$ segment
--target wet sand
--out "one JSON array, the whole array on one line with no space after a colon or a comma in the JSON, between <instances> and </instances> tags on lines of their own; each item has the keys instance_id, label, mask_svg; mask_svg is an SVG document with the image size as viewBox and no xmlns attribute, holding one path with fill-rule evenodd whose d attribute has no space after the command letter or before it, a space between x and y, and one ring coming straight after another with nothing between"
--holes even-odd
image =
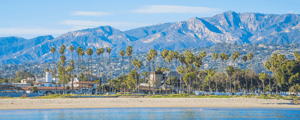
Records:
<instances>
[{"instance_id":1,"label":"wet sand","mask_svg":"<svg viewBox=\"0 0 300 120\"><path fill-rule=\"evenodd\" d=\"M292 105L292 101L290 100L263 99L239 98L66 98L62 99L0 99L0 109L4 110L5 109L56 109L79 108L128 108L149 107L217 107L240 108L300 108L300 105Z\"/></svg>"}]
</instances>

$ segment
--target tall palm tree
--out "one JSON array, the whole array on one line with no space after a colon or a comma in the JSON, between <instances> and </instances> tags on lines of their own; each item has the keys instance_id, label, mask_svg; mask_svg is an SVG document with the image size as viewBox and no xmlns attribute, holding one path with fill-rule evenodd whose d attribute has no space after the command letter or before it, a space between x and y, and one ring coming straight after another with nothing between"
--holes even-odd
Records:
<instances>
[{"instance_id":1,"label":"tall palm tree","mask_svg":"<svg viewBox=\"0 0 300 120\"><path fill-rule=\"evenodd\" d=\"M213 58L215 61L215 68L213 69L216 69L216 63L217 64L216 60L218 59L218 54L216 53L213 54ZM215 76L216 86L216 93L218 90L218 81L216 77ZM218 70L216 70L216 71L217 71Z\"/></svg>"},{"instance_id":2,"label":"tall palm tree","mask_svg":"<svg viewBox=\"0 0 300 120\"><path fill-rule=\"evenodd\" d=\"M88 75L89 73L88 80L88 84L91 80L90 81L92 70L90 67L90 60L92 63L92 58L91 57L93 53L93 50L90 48L88 48L86 52L87 55L89 56L88 61L88 72L89 70ZM89 94L91 94L91 92L90 88L88 88L89 90Z\"/></svg>"},{"instance_id":3,"label":"tall palm tree","mask_svg":"<svg viewBox=\"0 0 300 120\"><path fill-rule=\"evenodd\" d=\"M252 73L252 63L253 55L254 54L250 53L249 52L248 57L250 61L250 70ZM253 89L253 86L252 81L253 77L252 76L254 75L251 75L251 89ZM253 91L252 90L252 92L253 92Z\"/></svg>"},{"instance_id":4,"label":"tall palm tree","mask_svg":"<svg viewBox=\"0 0 300 120\"><path fill-rule=\"evenodd\" d=\"M235 52L234 55L233 53L231 57L234 62L233 63L235 67L235 62L237 58L237 56ZM231 88L230 87L230 89L231 89Z\"/></svg>"},{"instance_id":5,"label":"tall palm tree","mask_svg":"<svg viewBox=\"0 0 300 120\"><path fill-rule=\"evenodd\" d=\"M264 91L265 84L264 86L264 82L268 76L267 75L265 72L263 72L259 74L259 79L262 81L263 85L263 94L265 90Z\"/></svg>"},{"instance_id":6,"label":"tall palm tree","mask_svg":"<svg viewBox=\"0 0 300 120\"><path fill-rule=\"evenodd\" d=\"M225 67L225 71L226 73L227 63L227 62L229 58L228 54L224 54L224 56L225 64L224 62L225 66L224 69ZM226 93L228 91L227 86L227 81L225 79L226 83L225 82L226 86Z\"/></svg>"},{"instance_id":7,"label":"tall palm tree","mask_svg":"<svg viewBox=\"0 0 300 120\"><path fill-rule=\"evenodd\" d=\"M61 48L59 52L61 55L60 59L63 66L63 79L64 77L63 84L63 94L65 94L65 63L66 57L65 59L64 53L66 48L64 44L61 46Z\"/></svg>"},{"instance_id":8,"label":"tall palm tree","mask_svg":"<svg viewBox=\"0 0 300 120\"><path fill-rule=\"evenodd\" d=\"M152 59L152 58L148 53L146 59L148 62L148 71L149 79L148 77L149 87L149 95L150 93L150 73L151 69L150 71L151 63L150 63Z\"/></svg>"},{"instance_id":9,"label":"tall palm tree","mask_svg":"<svg viewBox=\"0 0 300 120\"><path fill-rule=\"evenodd\" d=\"M132 50L132 46L128 46L126 49L126 55L128 56L129 60L130 71L129 72L132 70L131 60Z\"/></svg>"},{"instance_id":10,"label":"tall palm tree","mask_svg":"<svg viewBox=\"0 0 300 120\"><path fill-rule=\"evenodd\" d=\"M177 65L177 61L179 58L179 54L176 50L176 52L173 52L173 57L175 60L175 70L176 70L178 66ZM177 91L179 91L178 84L178 74L176 74L176 79L177 87Z\"/></svg>"},{"instance_id":11,"label":"tall palm tree","mask_svg":"<svg viewBox=\"0 0 300 120\"><path fill-rule=\"evenodd\" d=\"M124 80L125 73L124 70L124 59L125 51L123 50L121 50L119 54L122 58L122 65L121 63L122 67L123 68L121 68L123 73L122 80ZM125 92L124 91L124 93L125 93Z\"/></svg>"},{"instance_id":12,"label":"tall palm tree","mask_svg":"<svg viewBox=\"0 0 300 120\"><path fill-rule=\"evenodd\" d=\"M154 76L155 72L155 68L153 67L155 67L154 62L155 58L157 55L157 51L155 49L151 49L149 52L149 54L151 57L153 61L152 60L152 64L153 68L152 67L153 71L153 80L152 78L153 82L152 83L153 87L152 85L153 89L153 95L155 95L155 90L154 86L155 88L154 83L155 82L154 78L155 80Z\"/></svg>"},{"instance_id":13,"label":"tall palm tree","mask_svg":"<svg viewBox=\"0 0 300 120\"><path fill-rule=\"evenodd\" d=\"M79 70L81 73L80 64L82 64L80 63L80 57L82 55L82 51L84 50L80 46L79 47L77 47L76 51L78 55L78 71L77 74L79 74L77 75L79 77L80 80L80 77L79 77L81 74L79 73ZM80 85L80 82L79 82L79 85ZM80 90L79 90L79 93L80 93ZM81 80L82 81L82 80ZM80 88L79 88L80 89Z\"/></svg>"},{"instance_id":14,"label":"tall palm tree","mask_svg":"<svg viewBox=\"0 0 300 120\"><path fill-rule=\"evenodd\" d=\"M192 68L192 65L191 65L194 61L194 57L193 53L189 52L191 51L186 50L185 53L186 58L185 59L187 65L185 66L189 66L186 68ZM189 95L191 92L191 88L192 82L190 76L189 77L189 86L188 84L189 88L188 92L189 90ZM188 69L187 73L188 72L189 73L193 71L189 71L192 69Z\"/></svg>"},{"instance_id":15,"label":"tall palm tree","mask_svg":"<svg viewBox=\"0 0 300 120\"><path fill-rule=\"evenodd\" d=\"M56 74L55 61L55 54L54 54L56 50L54 46L53 48L52 46L51 51L53 55L53 59L54 69L54 76L55 82L54 80L55 84L55 94L57 94L57 89L56 78Z\"/></svg>"},{"instance_id":16,"label":"tall palm tree","mask_svg":"<svg viewBox=\"0 0 300 120\"><path fill-rule=\"evenodd\" d=\"M220 55L221 62L222 60L221 65L222 77L223 77L222 80L222 85L224 85L224 69L223 68L224 64L223 66L224 62L225 55L226 54L222 53Z\"/></svg>"},{"instance_id":17,"label":"tall palm tree","mask_svg":"<svg viewBox=\"0 0 300 120\"><path fill-rule=\"evenodd\" d=\"M246 87L246 93L248 91L248 87L247 74L247 68L246 66L245 68L245 73ZM247 56L243 56L242 59L244 61L245 67L246 65L247 59L248 59Z\"/></svg>"},{"instance_id":18,"label":"tall palm tree","mask_svg":"<svg viewBox=\"0 0 300 120\"><path fill-rule=\"evenodd\" d=\"M139 81L141 72L141 68L143 65L144 64L140 61L139 61L135 64L137 64L137 68L139 69L138 82L138 95L139 93L139 87L140 79Z\"/></svg>"},{"instance_id":19,"label":"tall palm tree","mask_svg":"<svg viewBox=\"0 0 300 120\"><path fill-rule=\"evenodd\" d=\"M212 68L211 67L208 71L208 76L210 77L209 80L209 95L211 90L212 91L210 86L211 82L211 78L214 77L215 73L215 70Z\"/></svg>"},{"instance_id":20,"label":"tall palm tree","mask_svg":"<svg viewBox=\"0 0 300 120\"><path fill-rule=\"evenodd\" d=\"M170 54L166 56L166 59L169 64L169 68L170 72L169 74L171 74L171 66L172 66L171 63L173 58L172 58L171 54ZM166 83L167 93L168 95L168 82L164 82ZM171 82L171 75L169 76L170 82ZM170 84L171 84L171 83L170 83Z\"/></svg>"},{"instance_id":21,"label":"tall palm tree","mask_svg":"<svg viewBox=\"0 0 300 120\"><path fill-rule=\"evenodd\" d=\"M133 65L135 69L137 68L138 64L138 60L136 59L135 58L132 62ZM136 86L136 91L135 91L137 94L138 86L137 88L138 84L138 79L136 76L136 83L135 88ZM136 75L137 76L137 72L135 73ZM137 71L137 70L136 69L136 71Z\"/></svg>"},{"instance_id":22,"label":"tall palm tree","mask_svg":"<svg viewBox=\"0 0 300 120\"><path fill-rule=\"evenodd\" d=\"M100 57L103 52L102 53L101 48L98 48L96 51L96 53L98 57L98 74L100 75L99 79L99 93L101 90L101 78L100 77L101 77L100 73L101 75L100 70L101 64L100 60L101 62Z\"/></svg>"},{"instance_id":23,"label":"tall palm tree","mask_svg":"<svg viewBox=\"0 0 300 120\"><path fill-rule=\"evenodd\" d=\"M205 56L206 58L206 53L207 52L203 51L201 53L200 52L198 56L201 56L201 63L204 64L204 61L203 63ZM203 76L201 76L202 80L202 90L204 93L204 88L205 84L204 86L204 80ZM204 70L204 66L202 66L202 70Z\"/></svg>"},{"instance_id":24,"label":"tall palm tree","mask_svg":"<svg viewBox=\"0 0 300 120\"><path fill-rule=\"evenodd\" d=\"M81 63L83 63L84 62L83 57L85 54L85 52L82 48L81 57ZM83 71L85 74L85 78L86 76L86 72L85 72L82 70L87 70L85 68L87 67L83 64L81 68L81 71ZM82 88L84 85L83 80L84 82L84 77L82 79ZM86 94L86 90L84 87L84 94ZM84 74L82 72L83 76L84 76Z\"/></svg>"},{"instance_id":25,"label":"tall palm tree","mask_svg":"<svg viewBox=\"0 0 300 120\"><path fill-rule=\"evenodd\" d=\"M185 70L183 66L179 66L179 68L177 68L177 72L181 75L183 76L185 72ZM182 91L181 82L182 84L182 77L180 77L180 93L184 93Z\"/></svg>"},{"instance_id":26,"label":"tall palm tree","mask_svg":"<svg viewBox=\"0 0 300 120\"><path fill-rule=\"evenodd\" d=\"M196 82L198 78L198 74L200 73L200 70L199 70L201 66L201 58L196 56L195 57L195 61L193 63L196 68L195 73L196 71ZM199 80L199 90L200 88L200 78Z\"/></svg>"},{"instance_id":27,"label":"tall palm tree","mask_svg":"<svg viewBox=\"0 0 300 120\"><path fill-rule=\"evenodd\" d=\"M102 74L101 73L102 80L103 82L104 78L105 74L104 76L105 65L104 56L103 58L104 54L105 51L103 47L101 47L100 50L99 50L102 55L102 63L103 67L102 65L103 69ZM102 92L104 92L103 88L103 84L102 87Z\"/></svg>"},{"instance_id":28,"label":"tall palm tree","mask_svg":"<svg viewBox=\"0 0 300 120\"><path fill-rule=\"evenodd\" d=\"M232 92L231 83L231 78L233 74L234 70L235 69L231 66L228 66L226 70L226 71L230 78L230 94Z\"/></svg>"},{"instance_id":29,"label":"tall palm tree","mask_svg":"<svg viewBox=\"0 0 300 120\"><path fill-rule=\"evenodd\" d=\"M270 75L271 66L271 62L269 61L267 61L264 66L266 66L264 67L268 70L268 74ZM271 81L269 76L269 88L269 89L271 93Z\"/></svg>"},{"instance_id":30,"label":"tall palm tree","mask_svg":"<svg viewBox=\"0 0 300 120\"><path fill-rule=\"evenodd\" d=\"M71 92L73 95L73 85L74 77L74 73L73 75L74 69L73 71L74 68L72 66L71 71L71 77L72 81L71 79L72 84L72 88ZM73 56L74 46L72 44L69 49L71 51L72 55L72 62L73 60Z\"/></svg>"},{"instance_id":31,"label":"tall palm tree","mask_svg":"<svg viewBox=\"0 0 300 120\"><path fill-rule=\"evenodd\" d=\"M235 54L237 58L236 63L238 69L239 69L238 60L238 59L240 55L241 54L237 51L236 50ZM240 81L239 76L239 71L241 70L237 70L237 80L236 81L238 84L238 86L240 82L238 81Z\"/></svg>"},{"instance_id":32,"label":"tall palm tree","mask_svg":"<svg viewBox=\"0 0 300 120\"><path fill-rule=\"evenodd\" d=\"M112 47L108 47L106 51L109 55L109 59L110 67L109 66L110 70L110 79L112 80L111 66L111 62L110 55L112 49L110 48ZM111 92L113 92L113 87L112 90Z\"/></svg>"}]
</instances>

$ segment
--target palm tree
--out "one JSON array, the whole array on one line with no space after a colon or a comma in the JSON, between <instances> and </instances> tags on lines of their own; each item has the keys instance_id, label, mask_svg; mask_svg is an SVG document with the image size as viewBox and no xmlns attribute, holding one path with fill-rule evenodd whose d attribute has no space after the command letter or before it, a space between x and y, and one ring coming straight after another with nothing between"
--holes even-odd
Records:
<instances>
[{"instance_id":1,"label":"palm tree","mask_svg":"<svg viewBox=\"0 0 300 120\"><path fill-rule=\"evenodd\" d=\"M267 61L264 66L266 66L264 67L268 70L268 74L270 75L271 66L271 62L269 61ZM269 89L271 93L271 81L269 76L269 88Z\"/></svg>"},{"instance_id":2,"label":"palm tree","mask_svg":"<svg viewBox=\"0 0 300 120\"><path fill-rule=\"evenodd\" d=\"M232 54L231 58L232 58L234 66L235 66L235 62L237 58L237 56L235 52L234 54Z\"/></svg>"},{"instance_id":3,"label":"palm tree","mask_svg":"<svg viewBox=\"0 0 300 120\"><path fill-rule=\"evenodd\" d=\"M150 63L152 59L152 58L148 53L146 59L147 60L149 65L148 66L148 73L149 71L148 76L149 74L148 83L150 80L150 72L151 70L150 69L151 63ZM149 95L150 93L150 84L149 86Z\"/></svg>"},{"instance_id":4,"label":"palm tree","mask_svg":"<svg viewBox=\"0 0 300 120\"><path fill-rule=\"evenodd\" d=\"M52 46L51 51L53 54L53 60L54 68L54 72L55 86L55 94L57 94L57 89L56 78L56 74L55 61L55 54L54 54L56 50L54 46L53 48Z\"/></svg>"},{"instance_id":5,"label":"palm tree","mask_svg":"<svg viewBox=\"0 0 300 120\"><path fill-rule=\"evenodd\" d=\"M153 87L152 85L153 88L153 95L155 95L154 82L155 82L154 78L155 80L154 76L155 72L155 68L153 67L155 67L154 62L155 58L157 55L157 51L155 49L151 49L149 52L149 54L151 57L153 61L152 60L152 64L153 68L152 67L153 71L153 80L152 78L153 82L152 81Z\"/></svg>"},{"instance_id":6,"label":"palm tree","mask_svg":"<svg viewBox=\"0 0 300 120\"><path fill-rule=\"evenodd\" d=\"M125 75L124 68L124 64L123 66L124 62L124 58L125 52L124 50L121 50L119 54L122 58L122 65L121 63L122 67L123 68L121 68L123 73L122 80L125 80L123 78Z\"/></svg>"},{"instance_id":7,"label":"palm tree","mask_svg":"<svg viewBox=\"0 0 300 120\"><path fill-rule=\"evenodd\" d=\"M213 69L216 69L216 64L217 64L216 60L218 59L218 54L216 53L213 54L213 58L215 61L215 68ZM218 90L218 81L216 77L215 76L216 86L216 93Z\"/></svg>"},{"instance_id":8,"label":"palm tree","mask_svg":"<svg viewBox=\"0 0 300 120\"><path fill-rule=\"evenodd\" d=\"M235 54L237 58L236 64L238 69L239 69L238 60L238 59L240 55L241 54L237 51L236 50ZM239 76L239 71L241 70L237 70L237 78L236 82L238 83L238 87L240 82L238 81L240 81Z\"/></svg>"},{"instance_id":9,"label":"palm tree","mask_svg":"<svg viewBox=\"0 0 300 120\"><path fill-rule=\"evenodd\" d=\"M183 76L185 72L185 70L183 66L179 66L179 68L177 68L177 72L181 75ZM180 93L184 93L182 91L181 82L182 84L182 77L180 77Z\"/></svg>"},{"instance_id":10,"label":"palm tree","mask_svg":"<svg viewBox=\"0 0 300 120\"><path fill-rule=\"evenodd\" d=\"M222 79L222 85L224 85L224 69L223 68L224 64L223 66L224 62L225 55L226 54L222 53L220 55L221 62L222 60L221 67L222 75L223 79L222 77L223 81Z\"/></svg>"},{"instance_id":11,"label":"palm tree","mask_svg":"<svg viewBox=\"0 0 300 120\"><path fill-rule=\"evenodd\" d=\"M186 68L192 68L192 65L191 65L194 61L194 57L193 53L192 53L188 50L185 51L185 57L186 55L185 61L187 65L185 66L189 66ZM191 93L191 84L192 86L190 75L189 78L189 86L188 84L189 88L189 93ZM187 73L188 72L189 73L193 71L189 71L192 69L188 69Z\"/></svg>"},{"instance_id":12,"label":"palm tree","mask_svg":"<svg viewBox=\"0 0 300 120\"><path fill-rule=\"evenodd\" d=\"M175 71L178 66L177 65L177 61L179 58L179 53L177 51L173 53L173 57L175 60ZM176 78L177 82L176 81L177 85L177 91L179 91L178 84L178 74L176 74Z\"/></svg>"},{"instance_id":13,"label":"palm tree","mask_svg":"<svg viewBox=\"0 0 300 120\"><path fill-rule=\"evenodd\" d=\"M131 60L132 50L132 46L128 46L126 49L126 55L127 55L129 59L130 70L129 73L132 69Z\"/></svg>"},{"instance_id":14,"label":"palm tree","mask_svg":"<svg viewBox=\"0 0 300 120\"><path fill-rule=\"evenodd\" d=\"M139 87L140 79L139 81L141 72L141 68L143 65L144 64L140 61L139 61L135 64L137 64L137 68L139 69L138 82L138 95L139 93Z\"/></svg>"},{"instance_id":15,"label":"palm tree","mask_svg":"<svg viewBox=\"0 0 300 120\"><path fill-rule=\"evenodd\" d=\"M230 94L232 92L231 83L231 78L233 74L234 70L235 69L231 66L228 66L226 70L226 71L230 78Z\"/></svg>"},{"instance_id":16,"label":"palm tree","mask_svg":"<svg viewBox=\"0 0 300 120\"><path fill-rule=\"evenodd\" d=\"M101 61L100 63L101 59L100 61L100 56L103 52L102 53L101 48L100 48L96 50L96 53L98 57L98 64L99 64L98 69L98 73L101 77L100 73ZM101 91L101 87L100 89L101 85L101 78L99 78L99 92Z\"/></svg>"},{"instance_id":17,"label":"palm tree","mask_svg":"<svg viewBox=\"0 0 300 120\"><path fill-rule=\"evenodd\" d=\"M136 69L136 68L138 65L138 60L136 59L135 58L132 62L133 65L135 69ZM138 87L137 89L138 83L138 77L137 77L136 78L136 83L135 88L136 86L136 91L134 92L138 93L137 92ZM137 75L137 73L136 71L135 75L136 73L136 77Z\"/></svg>"},{"instance_id":18,"label":"palm tree","mask_svg":"<svg viewBox=\"0 0 300 120\"><path fill-rule=\"evenodd\" d=\"M171 74L171 65L172 67L171 63L173 58L172 58L171 54L170 54L166 56L167 62L169 63L169 67L170 73ZM167 87L168 88L168 82L164 82L166 83L166 89ZM169 76L170 82L171 82L171 75ZM167 90L167 94L168 93L168 89ZM170 83L170 84L171 84L171 83Z\"/></svg>"},{"instance_id":19,"label":"palm tree","mask_svg":"<svg viewBox=\"0 0 300 120\"><path fill-rule=\"evenodd\" d=\"M102 68L103 67L102 75L101 73L102 81L104 80L104 76L105 76L103 73L104 73L105 65L104 61L105 63L104 58L103 56L105 51L103 47L101 47L100 50L99 50L102 55L102 66L103 64ZM104 92L103 88L103 84L102 87L102 92Z\"/></svg>"},{"instance_id":20,"label":"palm tree","mask_svg":"<svg viewBox=\"0 0 300 120\"><path fill-rule=\"evenodd\" d=\"M112 49L110 48L112 47L108 47L106 51L109 55L109 59L110 67L109 66L110 70L110 79L112 80L111 66L111 62L110 55ZM113 87L112 89L111 93L113 91Z\"/></svg>"},{"instance_id":21,"label":"palm tree","mask_svg":"<svg viewBox=\"0 0 300 120\"><path fill-rule=\"evenodd\" d=\"M252 63L253 55L254 54L250 53L249 52L248 57L250 61L250 67L252 73ZM253 89L252 78L253 80L253 75L251 75L251 89ZM252 90L252 92L253 92L253 91Z\"/></svg>"},{"instance_id":22,"label":"palm tree","mask_svg":"<svg viewBox=\"0 0 300 120\"><path fill-rule=\"evenodd\" d=\"M204 64L204 62L203 61L206 56L206 52L204 51L201 52L201 54L200 52L198 56L201 56L201 63ZM201 76L202 80L202 91L204 91L204 80L203 76ZM202 66L202 70L204 70L204 66Z\"/></svg>"},{"instance_id":23,"label":"palm tree","mask_svg":"<svg viewBox=\"0 0 300 120\"><path fill-rule=\"evenodd\" d=\"M227 67L227 62L229 58L230 57L226 54L224 54L225 66L225 72ZM227 81L225 79L226 83L226 92L227 90Z\"/></svg>"},{"instance_id":24,"label":"palm tree","mask_svg":"<svg viewBox=\"0 0 300 120\"><path fill-rule=\"evenodd\" d=\"M78 75L77 75L79 78L80 79L79 75L80 76L80 74L79 71L82 71L80 70L80 57L82 53L82 48L80 46L79 47L77 47L76 51L78 55L78 73L77 73ZM80 90L79 90L79 93L80 93ZM79 89L80 89L80 88Z\"/></svg>"},{"instance_id":25,"label":"palm tree","mask_svg":"<svg viewBox=\"0 0 300 120\"><path fill-rule=\"evenodd\" d=\"M73 94L73 88L74 74L73 73L74 71L72 66L71 73L71 77L72 81L71 79L72 85L72 89L71 93ZM72 62L73 60L73 56L74 46L71 45L69 49L71 51L72 55Z\"/></svg>"},{"instance_id":26,"label":"palm tree","mask_svg":"<svg viewBox=\"0 0 300 120\"><path fill-rule=\"evenodd\" d=\"M259 74L259 79L262 81L263 85L263 94L265 90L264 89L264 81L266 80L267 76L268 75L264 72L263 72Z\"/></svg>"},{"instance_id":27,"label":"palm tree","mask_svg":"<svg viewBox=\"0 0 300 120\"><path fill-rule=\"evenodd\" d=\"M85 62L83 61L83 57L85 55L85 53L83 49L81 50L81 63ZM81 71L83 71L84 72L83 70L85 70L86 67L85 66L84 64L82 65L82 67L81 67ZM82 78L82 88L84 84L83 82L84 81L84 77ZM86 94L86 92L84 91L84 94ZM84 76L84 74L82 72L83 76ZM85 75L85 77L87 76ZM86 72L85 72L86 73ZM84 89L85 90L85 89Z\"/></svg>"},{"instance_id":28,"label":"palm tree","mask_svg":"<svg viewBox=\"0 0 300 120\"><path fill-rule=\"evenodd\" d=\"M165 60L169 52L167 49L164 49L161 53L161 57L163 58L164 62L164 67L166 67L165 64L166 64L166 60Z\"/></svg>"},{"instance_id":29,"label":"palm tree","mask_svg":"<svg viewBox=\"0 0 300 120\"><path fill-rule=\"evenodd\" d=\"M247 82L248 84L247 79L247 70L246 69L248 68L245 67L245 73L246 87L246 93L248 90L247 84L248 86ZM247 58L247 56L243 56L242 59L243 60L246 67Z\"/></svg>"},{"instance_id":30,"label":"palm tree","mask_svg":"<svg viewBox=\"0 0 300 120\"><path fill-rule=\"evenodd\" d=\"M200 70L199 70L202 64L201 62L201 58L196 56L195 55L195 59L194 63L193 63L196 68L195 73L196 71L196 80L197 82L198 74L198 70L200 74ZM199 80L199 90L200 88L200 78Z\"/></svg>"},{"instance_id":31,"label":"palm tree","mask_svg":"<svg viewBox=\"0 0 300 120\"><path fill-rule=\"evenodd\" d=\"M64 44L61 46L61 48L59 52L61 55L60 59L63 66L63 72L62 70L63 74L63 79L64 77L63 82L63 94L65 94L65 63L66 57L65 59L64 53L66 48Z\"/></svg>"},{"instance_id":32,"label":"palm tree","mask_svg":"<svg viewBox=\"0 0 300 120\"><path fill-rule=\"evenodd\" d=\"M90 70L90 60L92 63L92 58L91 57L93 53L93 50L90 48L88 48L86 52L87 55L89 56L88 61L88 69L89 73L88 71L89 76L88 79L88 84L90 81L91 74L92 72L92 67ZM89 94L91 94L90 87L89 89ZM92 65L91 64L91 66L92 66Z\"/></svg>"}]
</instances>

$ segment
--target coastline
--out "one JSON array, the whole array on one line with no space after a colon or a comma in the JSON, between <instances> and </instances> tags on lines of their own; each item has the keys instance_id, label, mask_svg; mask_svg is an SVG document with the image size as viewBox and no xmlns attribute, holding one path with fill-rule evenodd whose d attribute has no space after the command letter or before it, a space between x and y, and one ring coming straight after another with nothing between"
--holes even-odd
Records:
<instances>
[{"instance_id":1,"label":"coastline","mask_svg":"<svg viewBox=\"0 0 300 120\"><path fill-rule=\"evenodd\" d=\"M19 109L60 109L83 108L136 108L145 107L149 108L154 107L185 107L189 108L196 107L204 107L225 108L223 107L230 108L299 108L300 110L300 105L291 105L292 101L290 100L263 99L243 98L59 98L57 99L0 99L0 110Z\"/></svg>"}]
</instances>

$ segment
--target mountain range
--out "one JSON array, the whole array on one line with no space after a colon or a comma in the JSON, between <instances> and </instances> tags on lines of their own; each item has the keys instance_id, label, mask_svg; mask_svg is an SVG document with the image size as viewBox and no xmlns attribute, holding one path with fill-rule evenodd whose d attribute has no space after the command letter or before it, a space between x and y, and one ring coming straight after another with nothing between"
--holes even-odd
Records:
<instances>
[{"instance_id":1,"label":"mountain range","mask_svg":"<svg viewBox=\"0 0 300 120\"><path fill-rule=\"evenodd\" d=\"M52 61L52 54L50 50L53 45L59 51L61 45L65 44L68 49L72 44L76 49L79 45L85 50L88 48L92 48L95 54L96 48L105 47L103 48L112 47L112 56L117 56L121 49L125 50L127 46L132 45L134 53L148 52L151 48L160 51L165 48L172 50L178 50L190 48L196 48L213 45L219 42L234 43L244 44L251 43L264 43L281 44L300 43L300 35L298 35L300 28L300 16L296 14L272 14L250 13L237 13L233 11L228 11L211 17L199 18L195 17L187 20L173 23L165 23L149 26L123 31L107 26L102 26L95 28L85 29L76 31L72 31L55 38L50 35L37 37L32 39L26 39L18 37L0 37L0 64L17 64L29 62L47 62ZM71 52L67 49L66 52L67 59L71 59ZM76 52L74 52L74 57L77 57ZM57 51L55 55L59 55ZM59 60L57 56L55 60Z\"/></svg>"}]
</instances>

